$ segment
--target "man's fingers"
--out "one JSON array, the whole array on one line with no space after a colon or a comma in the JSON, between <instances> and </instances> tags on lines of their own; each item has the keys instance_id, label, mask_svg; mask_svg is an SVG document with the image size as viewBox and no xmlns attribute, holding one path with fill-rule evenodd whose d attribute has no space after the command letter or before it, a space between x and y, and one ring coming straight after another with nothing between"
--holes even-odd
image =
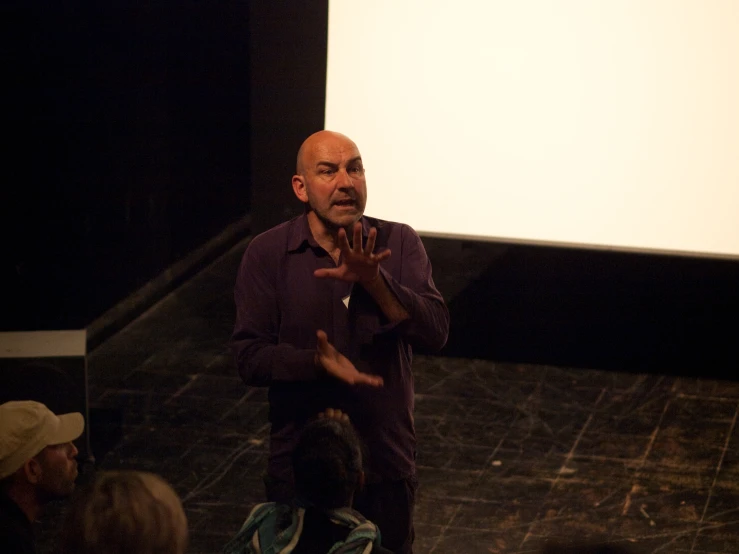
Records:
<instances>
[{"instance_id":1,"label":"man's fingers","mask_svg":"<svg viewBox=\"0 0 739 554\"><path fill-rule=\"evenodd\" d=\"M391 257L391 250L387 249L374 256L374 260L378 263L383 261Z\"/></svg>"},{"instance_id":2,"label":"man's fingers","mask_svg":"<svg viewBox=\"0 0 739 554\"><path fill-rule=\"evenodd\" d=\"M337 420L345 422L349 422L349 416L341 410L339 409L328 408L326 411L326 416Z\"/></svg>"},{"instance_id":3,"label":"man's fingers","mask_svg":"<svg viewBox=\"0 0 739 554\"><path fill-rule=\"evenodd\" d=\"M349 243L347 234L344 228L339 228L338 234L339 248L344 252L351 251L351 247Z\"/></svg>"},{"instance_id":4,"label":"man's fingers","mask_svg":"<svg viewBox=\"0 0 739 554\"><path fill-rule=\"evenodd\" d=\"M360 372L356 377L354 383L356 385L365 385L375 387L381 387L384 383L382 377L374 375L365 374Z\"/></svg>"},{"instance_id":5,"label":"man's fingers","mask_svg":"<svg viewBox=\"0 0 739 554\"><path fill-rule=\"evenodd\" d=\"M343 412L339 409L328 408L322 412L318 413L318 419L332 419L337 420L343 422L349 423L350 421L349 415Z\"/></svg>"},{"instance_id":6,"label":"man's fingers","mask_svg":"<svg viewBox=\"0 0 739 554\"><path fill-rule=\"evenodd\" d=\"M362 253L362 226L360 222L356 222L354 227L353 238L353 249L355 253Z\"/></svg>"},{"instance_id":7,"label":"man's fingers","mask_svg":"<svg viewBox=\"0 0 739 554\"><path fill-rule=\"evenodd\" d=\"M314 276L320 278L330 277L334 276L338 277L338 268L321 268L323 269L318 269L314 271Z\"/></svg>"},{"instance_id":8,"label":"man's fingers","mask_svg":"<svg viewBox=\"0 0 739 554\"><path fill-rule=\"evenodd\" d=\"M317 348L320 353L325 353L328 347L328 342L326 333L322 330L317 330Z\"/></svg>"},{"instance_id":9,"label":"man's fingers","mask_svg":"<svg viewBox=\"0 0 739 554\"><path fill-rule=\"evenodd\" d=\"M371 256L374 251L377 233L376 229L374 227L369 230L368 239L363 253L367 256Z\"/></svg>"}]
</instances>

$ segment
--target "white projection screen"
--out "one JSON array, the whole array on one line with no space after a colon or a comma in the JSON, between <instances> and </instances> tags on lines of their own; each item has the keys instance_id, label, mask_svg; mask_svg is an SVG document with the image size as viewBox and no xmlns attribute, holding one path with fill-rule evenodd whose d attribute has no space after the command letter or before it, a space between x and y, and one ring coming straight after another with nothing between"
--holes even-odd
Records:
<instances>
[{"instance_id":1,"label":"white projection screen","mask_svg":"<svg viewBox=\"0 0 739 554\"><path fill-rule=\"evenodd\" d=\"M423 235L734 258L739 258L739 0L334 0L330 1L325 128L345 133L358 143L367 169L368 215L410 224Z\"/></svg>"}]
</instances>

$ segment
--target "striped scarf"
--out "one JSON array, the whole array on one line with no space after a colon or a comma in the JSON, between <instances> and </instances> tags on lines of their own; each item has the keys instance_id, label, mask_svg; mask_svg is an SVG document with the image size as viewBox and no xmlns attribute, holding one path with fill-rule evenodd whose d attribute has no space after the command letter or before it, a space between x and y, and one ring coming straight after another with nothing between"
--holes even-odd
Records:
<instances>
[{"instance_id":1,"label":"striped scarf","mask_svg":"<svg viewBox=\"0 0 739 554\"><path fill-rule=\"evenodd\" d=\"M255 506L239 532L224 548L223 554L289 554L294 550L302 534L305 512L305 508L301 507L294 508L286 505L273 503L264 503ZM356 511L349 508L341 508L327 512L327 516L335 523L351 530L345 540L334 544L327 554L370 554L374 544L380 544L380 533L376 526Z\"/></svg>"}]
</instances>

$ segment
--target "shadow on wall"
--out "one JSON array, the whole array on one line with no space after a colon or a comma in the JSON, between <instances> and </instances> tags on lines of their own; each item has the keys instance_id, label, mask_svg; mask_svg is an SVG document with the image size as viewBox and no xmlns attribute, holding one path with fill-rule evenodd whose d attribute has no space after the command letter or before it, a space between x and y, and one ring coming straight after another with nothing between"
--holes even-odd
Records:
<instances>
[{"instance_id":1,"label":"shadow on wall","mask_svg":"<svg viewBox=\"0 0 739 554\"><path fill-rule=\"evenodd\" d=\"M576 249L454 241L449 239L425 239L434 267L434 276L449 305L452 321L449 341L442 354L448 356L603 369L734 378L733 368L739 366L733 331L739 311L739 265L737 261Z\"/></svg>"}]
</instances>

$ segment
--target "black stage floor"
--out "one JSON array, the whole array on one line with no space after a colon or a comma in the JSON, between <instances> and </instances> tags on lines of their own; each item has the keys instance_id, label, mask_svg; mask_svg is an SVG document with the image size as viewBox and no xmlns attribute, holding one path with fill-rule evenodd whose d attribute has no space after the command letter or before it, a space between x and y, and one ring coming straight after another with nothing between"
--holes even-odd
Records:
<instances>
[{"instance_id":1,"label":"black stage floor","mask_svg":"<svg viewBox=\"0 0 739 554\"><path fill-rule=\"evenodd\" d=\"M414 362L420 486L415 519L417 553L537 553L546 540L572 541L609 540L649 553L739 553L739 383L681 376L659 367L649 372L584 369L547 365L506 363L488 359L461 357L457 353L440 356L417 355ZM157 472L172 483L183 499L191 530L191 553L216 553L237 530L253 504L262 500L268 434L266 390L245 388L237 375L227 345L233 322L232 290L236 269L246 243L243 242L89 354L90 436L97 462L84 468L83 481L97 469L130 468ZM463 292L466 282L479 276L474 264L446 268L430 248L439 287L449 301ZM39 530L41 552L53 552L54 535L64 507L52 507Z\"/></svg>"}]
</instances>

